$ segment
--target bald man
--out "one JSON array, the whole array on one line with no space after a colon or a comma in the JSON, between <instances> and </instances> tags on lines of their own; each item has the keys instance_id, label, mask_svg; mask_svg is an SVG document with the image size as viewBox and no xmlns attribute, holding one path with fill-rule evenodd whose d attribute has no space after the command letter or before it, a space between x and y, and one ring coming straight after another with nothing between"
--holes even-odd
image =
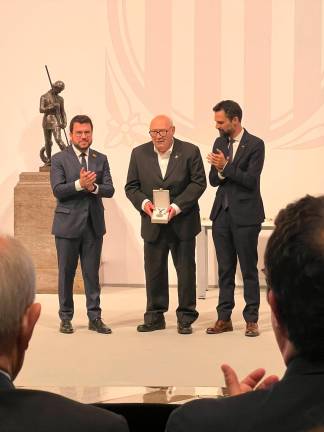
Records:
<instances>
[{"instance_id":1,"label":"bald man","mask_svg":"<svg viewBox=\"0 0 324 432\"><path fill-rule=\"evenodd\" d=\"M149 133L152 140L132 150L125 190L127 196L134 206L141 213L141 234L144 241L144 257L147 299L146 311L144 315L144 323L137 327L138 332L146 332L165 329L164 313L168 310L169 302L168 277L168 255L170 250L178 277L178 307L176 311L178 326L178 334L192 334L192 323L199 317L196 308L196 275L195 252L195 237L201 230L198 200L206 188L206 180L204 168L199 148L191 143L181 141L174 137L175 129L171 118L160 114L151 121ZM154 207L153 202L153 189L162 189L169 190L170 198L170 205L168 209L168 224L151 223L151 218Z\"/></svg>"}]
</instances>

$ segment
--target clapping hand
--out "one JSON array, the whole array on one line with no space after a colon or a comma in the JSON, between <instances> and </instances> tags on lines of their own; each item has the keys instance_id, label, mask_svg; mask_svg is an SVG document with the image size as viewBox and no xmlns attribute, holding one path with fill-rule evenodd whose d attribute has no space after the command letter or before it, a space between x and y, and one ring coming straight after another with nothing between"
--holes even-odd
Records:
<instances>
[{"instance_id":1,"label":"clapping hand","mask_svg":"<svg viewBox=\"0 0 324 432\"><path fill-rule=\"evenodd\" d=\"M96 180L96 173L91 171L88 171L83 168L81 168L80 173L80 186L84 189L88 190L90 192L94 190L94 183Z\"/></svg>"},{"instance_id":2,"label":"clapping hand","mask_svg":"<svg viewBox=\"0 0 324 432\"><path fill-rule=\"evenodd\" d=\"M222 171L229 159L230 158L225 158L224 154L222 151L218 150L217 151L216 153L209 153L207 156L207 160L211 165L215 166L215 167L218 171Z\"/></svg>"},{"instance_id":3,"label":"clapping hand","mask_svg":"<svg viewBox=\"0 0 324 432\"><path fill-rule=\"evenodd\" d=\"M261 368L257 369L253 371L248 375L240 382L235 371L227 364L223 364L221 367L224 377L229 396L233 396L241 394L255 390L268 389L270 386L279 381L278 377L274 375L269 376L264 378L265 374L265 369Z\"/></svg>"}]
</instances>

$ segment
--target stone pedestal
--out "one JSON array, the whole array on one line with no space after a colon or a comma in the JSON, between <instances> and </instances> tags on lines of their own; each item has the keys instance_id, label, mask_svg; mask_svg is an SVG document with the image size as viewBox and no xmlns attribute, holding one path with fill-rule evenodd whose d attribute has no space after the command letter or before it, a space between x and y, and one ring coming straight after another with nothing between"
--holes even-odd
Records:
<instances>
[{"instance_id":1,"label":"stone pedestal","mask_svg":"<svg viewBox=\"0 0 324 432\"><path fill-rule=\"evenodd\" d=\"M56 204L50 185L49 172L26 172L20 174L19 181L14 190L14 234L25 246L31 254L35 264L36 270L37 293L56 293L58 282L57 259L54 236L51 234L53 215ZM83 292L83 282L79 266L78 267L74 283L74 292Z\"/></svg>"}]
</instances>

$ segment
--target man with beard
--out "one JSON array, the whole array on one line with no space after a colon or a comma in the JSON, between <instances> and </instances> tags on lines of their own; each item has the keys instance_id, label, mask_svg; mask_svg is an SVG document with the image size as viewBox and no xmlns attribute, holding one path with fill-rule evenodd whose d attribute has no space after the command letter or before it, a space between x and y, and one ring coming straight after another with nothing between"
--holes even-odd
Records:
<instances>
[{"instance_id":1,"label":"man with beard","mask_svg":"<svg viewBox=\"0 0 324 432\"><path fill-rule=\"evenodd\" d=\"M64 333L73 333L73 328L71 322L74 312L73 297L73 283L79 256L80 258L86 298L87 310L89 321L89 329L106 334L111 333L111 329L104 324L101 318L99 274L99 268L103 237L106 231L102 198L109 198L113 196L114 190L108 162L106 155L91 149L93 128L91 119L84 115L77 115L70 121L70 133L71 145L65 151L55 154L52 159L51 170L51 184L54 195L57 199L52 232L55 236L58 260L59 274L58 288L59 296L59 315L61 320L60 331Z\"/></svg>"},{"instance_id":2,"label":"man with beard","mask_svg":"<svg viewBox=\"0 0 324 432\"><path fill-rule=\"evenodd\" d=\"M259 336L258 317L260 298L257 264L258 258L257 251L258 237L264 217L264 212L262 200L260 193L260 177L264 161L264 142L259 138L248 133L241 125L242 111L240 107L236 102L229 100L219 102L213 109L216 127L221 135L215 141L212 153L208 155L208 161L211 165L209 176L210 183L213 187L218 187L210 218L213 222L212 231L217 256L219 277L219 300L217 308L218 318L214 326L207 329L207 334L217 334L233 330L231 315L234 304L235 276L238 256L243 278L245 306L243 316L246 322L245 336Z\"/></svg>"}]
</instances>

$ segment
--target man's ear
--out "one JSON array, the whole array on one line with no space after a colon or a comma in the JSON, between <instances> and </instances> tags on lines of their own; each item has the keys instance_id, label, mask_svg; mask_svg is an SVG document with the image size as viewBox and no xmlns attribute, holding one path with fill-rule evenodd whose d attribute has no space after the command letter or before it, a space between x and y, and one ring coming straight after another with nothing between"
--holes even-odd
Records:
<instances>
[{"instance_id":1,"label":"man's ear","mask_svg":"<svg viewBox=\"0 0 324 432\"><path fill-rule=\"evenodd\" d=\"M238 116L234 116L232 120L232 122L236 127L240 122Z\"/></svg>"},{"instance_id":2,"label":"man's ear","mask_svg":"<svg viewBox=\"0 0 324 432\"><path fill-rule=\"evenodd\" d=\"M275 322L274 323L278 328L280 324L280 320L279 318L277 302L275 296L272 289L268 289L267 296L267 300L270 306L272 313L272 318Z\"/></svg>"},{"instance_id":3,"label":"man's ear","mask_svg":"<svg viewBox=\"0 0 324 432\"><path fill-rule=\"evenodd\" d=\"M20 334L19 336L20 348L24 350L27 350L30 340L32 336L35 325L39 318L41 310L41 305L38 303L32 303L26 310L21 323Z\"/></svg>"}]
</instances>

